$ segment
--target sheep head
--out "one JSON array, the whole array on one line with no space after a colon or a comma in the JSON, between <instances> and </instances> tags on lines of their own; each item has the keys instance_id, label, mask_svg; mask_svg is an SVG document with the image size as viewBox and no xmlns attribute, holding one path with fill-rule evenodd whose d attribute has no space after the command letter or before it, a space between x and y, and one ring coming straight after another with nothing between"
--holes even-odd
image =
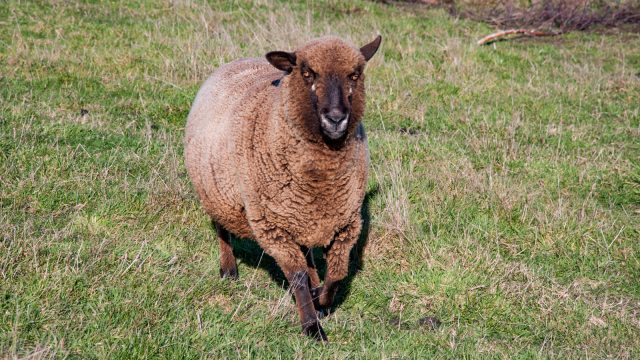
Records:
<instances>
[{"instance_id":1,"label":"sheep head","mask_svg":"<svg viewBox=\"0 0 640 360\"><path fill-rule=\"evenodd\" d=\"M294 126L303 129L305 134L312 140L322 140L331 145L338 145L344 142L357 126L363 116L365 104L364 69L367 62L378 50L382 36L378 36L371 42L358 49L337 38L331 37L316 39L294 52L276 51L266 54L267 59L273 66L287 73L282 83L287 95L285 99L288 113Z\"/></svg>"}]
</instances>

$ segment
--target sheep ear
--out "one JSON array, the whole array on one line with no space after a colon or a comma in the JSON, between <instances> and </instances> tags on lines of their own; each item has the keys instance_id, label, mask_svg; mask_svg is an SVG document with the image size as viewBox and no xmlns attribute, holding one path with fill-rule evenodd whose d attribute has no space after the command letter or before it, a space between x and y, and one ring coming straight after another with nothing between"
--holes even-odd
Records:
<instances>
[{"instance_id":1,"label":"sheep ear","mask_svg":"<svg viewBox=\"0 0 640 360\"><path fill-rule=\"evenodd\" d=\"M274 51L266 54L266 58L269 62L271 64L278 69L290 73L293 69L296 64L296 57L295 53L291 53L282 51Z\"/></svg>"},{"instance_id":2,"label":"sheep ear","mask_svg":"<svg viewBox=\"0 0 640 360\"><path fill-rule=\"evenodd\" d=\"M369 61L377 51L380 45L381 41L381 35L378 35L373 41L367 44L360 48L360 50L366 61Z\"/></svg>"}]
</instances>

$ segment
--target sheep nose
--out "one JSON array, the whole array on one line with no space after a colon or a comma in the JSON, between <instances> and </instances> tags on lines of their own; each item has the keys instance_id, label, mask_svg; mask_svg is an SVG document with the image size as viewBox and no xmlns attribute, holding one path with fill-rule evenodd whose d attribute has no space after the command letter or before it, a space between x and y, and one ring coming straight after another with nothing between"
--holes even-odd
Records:
<instances>
[{"instance_id":1,"label":"sheep nose","mask_svg":"<svg viewBox=\"0 0 640 360\"><path fill-rule=\"evenodd\" d=\"M334 109L329 110L325 115L326 118L335 124L337 124L341 122L346 119L347 115L345 112L337 108L332 108Z\"/></svg>"}]
</instances>

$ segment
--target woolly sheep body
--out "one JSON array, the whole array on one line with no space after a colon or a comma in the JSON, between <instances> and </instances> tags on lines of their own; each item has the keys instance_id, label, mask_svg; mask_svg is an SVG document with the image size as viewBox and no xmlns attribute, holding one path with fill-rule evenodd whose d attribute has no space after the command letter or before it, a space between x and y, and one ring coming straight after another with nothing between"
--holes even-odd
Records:
<instances>
[{"instance_id":1,"label":"woolly sheep body","mask_svg":"<svg viewBox=\"0 0 640 360\"><path fill-rule=\"evenodd\" d=\"M187 169L206 212L217 222L236 235L256 240L269 254L272 242L292 241L307 247L326 246L341 229L360 218L360 209L365 193L368 163L366 138L362 124L357 135L358 139L353 152L344 152L339 155L351 155L348 159L336 158L336 153L317 144L306 144L288 133L286 127L279 126L283 109L276 106L282 85L274 86L271 82L283 76L264 59L246 59L224 65L206 81L197 95L187 121L185 156ZM270 234L275 236L257 237L255 232ZM288 239L280 231L286 231Z\"/></svg>"},{"instance_id":2,"label":"woolly sheep body","mask_svg":"<svg viewBox=\"0 0 640 360\"><path fill-rule=\"evenodd\" d=\"M185 140L185 164L204 209L216 225L221 247L221 274L238 275L226 230L240 237L253 239L278 262L293 288L305 333L322 340L327 340L315 314L313 302L318 306L328 306L335 295L335 283L347 275L350 250L357 240L361 229L361 208L366 189L368 162L367 140L360 119L364 110L364 82L354 82L348 93L353 121L349 121L349 131L342 146L337 150L323 141L308 110L309 92L324 91L321 85L318 91L315 84L303 91L301 78L276 69L274 63L263 59L243 59L222 66L201 86L188 116ZM367 58L357 49L334 37L314 41L296 52L322 71L348 71L347 65L363 68ZM312 260L302 252L310 247L325 247L327 259L327 270L324 288L319 288L320 282ZM318 290L317 299L309 298L310 290ZM373 55L380 41L377 37L375 47L369 57Z\"/></svg>"}]
</instances>

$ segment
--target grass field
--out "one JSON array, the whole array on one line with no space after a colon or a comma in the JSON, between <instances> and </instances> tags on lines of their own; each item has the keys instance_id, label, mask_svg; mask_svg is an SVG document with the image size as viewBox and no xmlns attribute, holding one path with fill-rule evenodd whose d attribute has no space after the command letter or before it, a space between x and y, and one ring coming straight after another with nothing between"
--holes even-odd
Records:
<instances>
[{"instance_id":1,"label":"grass field","mask_svg":"<svg viewBox=\"0 0 640 360\"><path fill-rule=\"evenodd\" d=\"M255 3L145 2L126 5L119 2L2 1L0 9L0 358L141 358L421 358L425 357L558 358L640 358L640 35L615 31L565 34L561 37L505 42L478 48L474 41L492 31L487 25L450 18L444 11L363 1L289 2L264 0ZM373 163L365 216L368 225L334 313L322 321L331 342L326 347L301 336L295 305L272 261L250 240L234 241L240 261L238 283L218 279L218 242L187 178L182 157L182 138L187 112L201 82L220 64L241 57L258 57L271 50L289 50L316 36L334 34L363 45L379 33L384 36L381 49L368 66L367 126ZM424 316L437 316L443 324L434 331L417 323Z\"/></svg>"}]
</instances>

